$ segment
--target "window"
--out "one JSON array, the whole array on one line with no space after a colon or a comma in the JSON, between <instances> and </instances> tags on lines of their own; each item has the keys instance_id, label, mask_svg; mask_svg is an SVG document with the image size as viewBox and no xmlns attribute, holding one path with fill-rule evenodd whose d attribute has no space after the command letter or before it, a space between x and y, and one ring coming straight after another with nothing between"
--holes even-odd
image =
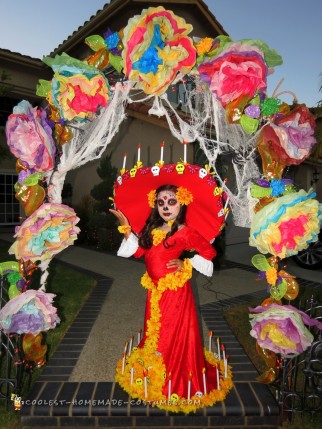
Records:
<instances>
[{"instance_id":1,"label":"window","mask_svg":"<svg viewBox=\"0 0 322 429\"><path fill-rule=\"evenodd\" d=\"M15 198L15 194L14 185L18 179L18 174L2 173L0 175L0 225L11 225L20 224L20 205L19 201Z\"/></svg>"}]
</instances>

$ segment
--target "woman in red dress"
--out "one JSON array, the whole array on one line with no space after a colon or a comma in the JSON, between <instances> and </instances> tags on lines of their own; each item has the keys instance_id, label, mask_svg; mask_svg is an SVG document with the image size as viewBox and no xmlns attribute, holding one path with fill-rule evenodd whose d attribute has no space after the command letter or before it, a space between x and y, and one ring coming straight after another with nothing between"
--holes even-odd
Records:
<instances>
[{"instance_id":1,"label":"woman in red dress","mask_svg":"<svg viewBox=\"0 0 322 429\"><path fill-rule=\"evenodd\" d=\"M208 277L212 275L213 267L212 260L216 254L213 246L201 235L196 230L185 224L187 207L194 197L186 188L169 185L164 185L149 193L149 204L153 208L139 237L132 232L127 217L119 210L110 210L120 221L120 231L124 233L124 239L118 252L119 257L145 257L147 271L142 278L141 283L147 290L147 297L143 337L137 347L124 351L123 357L118 361L116 379L120 384L132 397L139 398L160 408L178 412L182 411L186 413L193 412L198 408L211 405L219 400L223 400L232 386L230 367L210 351L203 349L193 293L189 280L192 276L192 267ZM179 259L183 252L193 250L197 253L191 258Z\"/></svg>"}]
</instances>

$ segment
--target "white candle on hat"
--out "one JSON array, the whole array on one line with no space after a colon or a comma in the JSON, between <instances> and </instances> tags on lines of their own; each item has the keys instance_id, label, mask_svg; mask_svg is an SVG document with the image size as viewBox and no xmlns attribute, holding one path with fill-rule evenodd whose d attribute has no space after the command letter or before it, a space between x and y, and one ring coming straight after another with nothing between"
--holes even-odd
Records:
<instances>
[{"instance_id":1,"label":"white candle on hat","mask_svg":"<svg viewBox=\"0 0 322 429\"><path fill-rule=\"evenodd\" d=\"M127 156L127 155L128 154L124 153L123 163L123 167L121 168L125 169L126 162Z\"/></svg>"},{"instance_id":2,"label":"white candle on hat","mask_svg":"<svg viewBox=\"0 0 322 429\"><path fill-rule=\"evenodd\" d=\"M187 161L187 143L184 139L183 143L184 147L184 163L188 162Z\"/></svg>"},{"instance_id":3,"label":"white candle on hat","mask_svg":"<svg viewBox=\"0 0 322 429\"><path fill-rule=\"evenodd\" d=\"M161 142L160 145L161 148L160 159L161 164L163 161L163 156L164 146L164 142Z\"/></svg>"},{"instance_id":4,"label":"white candle on hat","mask_svg":"<svg viewBox=\"0 0 322 429\"><path fill-rule=\"evenodd\" d=\"M138 156L137 161L140 161L141 145L139 143L138 148Z\"/></svg>"}]
</instances>

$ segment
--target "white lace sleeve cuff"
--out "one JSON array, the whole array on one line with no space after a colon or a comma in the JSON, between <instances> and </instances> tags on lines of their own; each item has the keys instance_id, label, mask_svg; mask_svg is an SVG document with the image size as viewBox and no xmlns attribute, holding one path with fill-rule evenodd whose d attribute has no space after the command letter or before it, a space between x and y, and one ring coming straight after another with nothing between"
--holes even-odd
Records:
<instances>
[{"instance_id":1,"label":"white lace sleeve cuff","mask_svg":"<svg viewBox=\"0 0 322 429\"><path fill-rule=\"evenodd\" d=\"M213 265L212 261L206 259L199 255L196 255L189 259L193 267L194 268L201 273L209 277L212 276L213 272Z\"/></svg>"},{"instance_id":2,"label":"white lace sleeve cuff","mask_svg":"<svg viewBox=\"0 0 322 429\"><path fill-rule=\"evenodd\" d=\"M132 233L131 233L128 239L123 238L123 240L119 249L117 253L117 256L126 257L124 258L130 257L135 253L139 246L138 244L138 240L137 236Z\"/></svg>"}]
</instances>

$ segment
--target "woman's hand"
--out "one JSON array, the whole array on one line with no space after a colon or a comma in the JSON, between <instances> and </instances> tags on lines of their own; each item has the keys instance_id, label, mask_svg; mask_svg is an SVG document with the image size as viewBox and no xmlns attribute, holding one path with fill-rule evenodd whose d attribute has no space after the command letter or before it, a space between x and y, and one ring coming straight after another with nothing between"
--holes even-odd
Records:
<instances>
[{"instance_id":1,"label":"woman's hand","mask_svg":"<svg viewBox=\"0 0 322 429\"><path fill-rule=\"evenodd\" d=\"M126 217L120 210L109 209L109 210L118 220L121 226L124 226L129 225L128 219Z\"/></svg>"},{"instance_id":2,"label":"woman's hand","mask_svg":"<svg viewBox=\"0 0 322 429\"><path fill-rule=\"evenodd\" d=\"M130 226L129 222L125 215L124 215L122 211L118 210L110 209L109 210L118 220L120 224L120 226ZM124 234L124 238L127 240L129 237L131 233L131 227L124 231L126 232L122 231Z\"/></svg>"},{"instance_id":3,"label":"woman's hand","mask_svg":"<svg viewBox=\"0 0 322 429\"><path fill-rule=\"evenodd\" d=\"M179 271L183 269L184 263L181 259L173 259L169 261L166 266L170 269L172 268L176 268L176 271Z\"/></svg>"}]
</instances>

